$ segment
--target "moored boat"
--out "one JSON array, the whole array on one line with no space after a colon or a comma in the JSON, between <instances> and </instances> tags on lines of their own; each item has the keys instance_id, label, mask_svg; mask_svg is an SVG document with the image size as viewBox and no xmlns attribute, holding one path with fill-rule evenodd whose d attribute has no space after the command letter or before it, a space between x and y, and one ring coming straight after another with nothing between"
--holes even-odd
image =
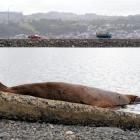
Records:
<instances>
[{"instance_id":1,"label":"moored boat","mask_svg":"<svg viewBox=\"0 0 140 140\"><path fill-rule=\"evenodd\" d=\"M108 39L112 38L112 34L108 32L102 32L104 33L100 32L98 33L96 33L96 37L99 38L110 38Z\"/></svg>"}]
</instances>

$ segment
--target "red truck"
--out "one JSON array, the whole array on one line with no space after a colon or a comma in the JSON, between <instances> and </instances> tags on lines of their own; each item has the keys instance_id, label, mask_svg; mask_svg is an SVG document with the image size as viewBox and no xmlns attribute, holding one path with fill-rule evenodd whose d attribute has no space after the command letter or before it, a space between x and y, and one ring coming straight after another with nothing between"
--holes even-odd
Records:
<instances>
[{"instance_id":1,"label":"red truck","mask_svg":"<svg viewBox=\"0 0 140 140\"><path fill-rule=\"evenodd\" d=\"M30 35L29 34L28 39L36 39L34 40L38 39L42 39L42 37L38 35Z\"/></svg>"}]
</instances>

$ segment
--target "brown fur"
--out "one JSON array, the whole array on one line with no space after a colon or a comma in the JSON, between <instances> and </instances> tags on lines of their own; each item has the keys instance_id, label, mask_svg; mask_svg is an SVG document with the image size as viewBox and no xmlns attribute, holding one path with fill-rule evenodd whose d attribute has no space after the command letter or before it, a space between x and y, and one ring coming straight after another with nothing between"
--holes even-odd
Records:
<instances>
[{"instance_id":1,"label":"brown fur","mask_svg":"<svg viewBox=\"0 0 140 140\"><path fill-rule=\"evenodd\" d=\"M37 97L55 100L67 101L68 102L78 103L90 105L95 106L107 108L105 107L112 107L125 105L129 104L135 100L136 96L130 95L125 95L114 92L107 91L96 88L80 85L66 83L60 82L45 82L47 83L42 83L28 84L11 87L7 87L2 84L0 84L0 90L23 95L29 95Z\"/></svg>"}]
</instances>

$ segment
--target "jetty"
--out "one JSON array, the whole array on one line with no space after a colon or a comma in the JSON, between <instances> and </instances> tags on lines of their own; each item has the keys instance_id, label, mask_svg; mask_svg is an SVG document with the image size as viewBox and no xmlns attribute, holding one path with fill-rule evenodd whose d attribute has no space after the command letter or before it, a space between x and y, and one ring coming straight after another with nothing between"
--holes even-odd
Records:
<instances>
[{"instance_id":1,"label":"jetty","mask_svg":"<svg viewBox=\"0 0 140 140\"><path fill-rule=\"evenodd\" d=\"M80 48L84 47L82 48L94 47L96 48L105 47L103 48L108 47L140 47L140 39L0 39L0 47L64 47L62 48L69 47L76 48L76 47Z\"/></svg>"}]
</instances>

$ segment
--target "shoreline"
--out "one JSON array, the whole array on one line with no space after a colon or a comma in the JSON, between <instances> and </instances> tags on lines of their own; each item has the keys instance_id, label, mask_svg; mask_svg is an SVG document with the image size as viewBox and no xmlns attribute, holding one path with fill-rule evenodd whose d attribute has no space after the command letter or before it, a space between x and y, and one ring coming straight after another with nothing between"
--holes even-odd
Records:
<instances>
[{"instance_id":1,"label":"shoreline","mask_svg":"<svg viewBox=\"0 0 140 140\"><path fill-rule=\"evenodd\" d=\"M134 140L139 140L140 134L140 115L129 113L114 111L113 110L94 107L91 106L78 104L52 100L42 99L30 96L5 93L6 92L1 92L0 95L0 138L8 140L15 139L31 139L35 140L37 139L44 140L42 139L51 140L75 140L79 139L83 140L92 140L90 139L99 140L112 140L116 139L127 140L125 139Z\"/></svg>"},{"instance_id":2,"label":"shoreline","mask_svg":"<svg viewBox=\"0 0 140 140\"><path fill-rule=\"evenodd\" d=\"M0 47L55 47L72 48L87 48L91 47L96 48L105 47L103 48L114 47L140 47L140 39L42 39L38 40L28 39L0 39Z\"/></svg>"}]
</instances>

